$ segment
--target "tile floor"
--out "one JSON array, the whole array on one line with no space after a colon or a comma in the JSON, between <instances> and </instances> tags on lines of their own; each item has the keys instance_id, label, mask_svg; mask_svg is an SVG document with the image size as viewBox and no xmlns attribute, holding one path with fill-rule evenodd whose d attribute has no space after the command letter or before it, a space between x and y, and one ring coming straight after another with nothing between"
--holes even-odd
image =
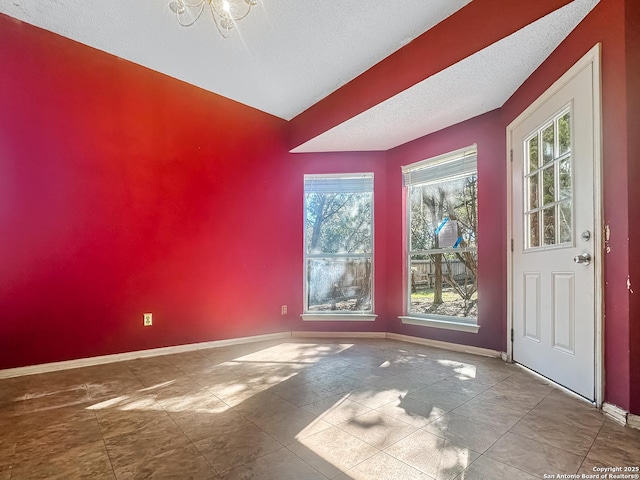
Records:
<instances>
[{"instance_id":1,"label":"tile floor","mask_svg":"<svg viewBox=\"0 0 640 480\"><path fill-rule=\"evenodd\" d=\"M388 340L344 340L292 339L197 351L38 375L0 380L0 480L43 479L239 479L310 480L331 478L364 480L531 479L560 474L593 474L596 467L631 467L640 465L640 431L619 426L585 403L568 396L518 368L503 361Z\"/></svg>"}]
</instances>

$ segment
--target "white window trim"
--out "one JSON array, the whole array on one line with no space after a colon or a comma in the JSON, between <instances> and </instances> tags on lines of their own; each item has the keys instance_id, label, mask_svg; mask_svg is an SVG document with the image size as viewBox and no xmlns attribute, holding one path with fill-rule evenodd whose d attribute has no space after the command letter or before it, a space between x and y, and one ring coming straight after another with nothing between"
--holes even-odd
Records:
<instances>
[{"instance_id":1,"label":"white window trim","mask_svg":"<svg viewBox=\"0 0 640 480\"><path fill-rule=\"evenodd\" d=\"M308 289L307 276L307 259L314 257L307 254L306 245L306 190L303 189L303 277L303 303L304 313L300 315L303 321L375 321L377 317L375 313L375 225L375 215L374 211L375 197L374 193L375 189L375 177L373 172L361 172L355 173L313 174L304 174L304 180L316 178L353 178L370 177L373 185L372 191L371 210L371 254L330 254L326 256L358 258L371 258L371 311L347 311L341 310L333 312L311 312L307 310L307 293Z\"/></svg>"},{"instance_id":2,"label":"white window trim","mask_svg":"<svg viewBox=\"0 0 640 480\"><path fill-rule=\"evenodd\" d=\"M470 318L456 317L429 315L422 316L422 315L415 314L398 317L403 324L436 328L474 333L477 333L480 327L477 323L476 319Z\"/></svg>"},{"instance_id":3,"label":"white window trim","mask_svg":"<svg viewBox=\"0 0 640 480\"><path fill-rule=\"evenodd\" d=\"M378 315L371 313L365 313L360 311L356 311L351 313L344 312L338 313L310 313L302 314L301 317L304 321L375 321Z\"/></svg>"},{"instance_id":4,"label":"white window trim","mask_svg":"<svg viewBox=\"0 0 640 480\"><path fill-rule=\"evenodd\" d=\"M480 326L475 318L447 316L432 314L409 313L398 317L403 324L475 333L479 331ZM471 154L477 155L477 143L458 150L424 160L402 167L403 178L409 172L422 168L443 163ZM410 244L410 213L409 186L405 186L406 204L406 219L407 229L405 241L405 257L404 262L409 267L410 258L411 252L409 248ZM405 311L410 313L411 298L410 300L411 269L407 267L407 280L406 278L407 291L405 291Z\"/></svg>"}]
</instances>

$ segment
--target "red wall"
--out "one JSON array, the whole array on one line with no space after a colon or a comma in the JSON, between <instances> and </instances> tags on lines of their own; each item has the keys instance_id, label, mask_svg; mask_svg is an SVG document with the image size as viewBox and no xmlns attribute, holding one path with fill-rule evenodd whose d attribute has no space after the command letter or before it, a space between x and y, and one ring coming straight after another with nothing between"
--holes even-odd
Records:
<instances>
[{"instance_id":1,"label":"red wall","mask_svg":"<svg viewBox=\"0 0 640 480\"><path fill-rule=\"evenodd\" d=\"M290 170L295 160L285 151L282 140L283 121L109 55L0 15L0 288L0 368L18 366L155 347L290 330L291 317L280 317L280 304L289 304L292 311L300 307L301 241L301 177ZM154 326L142 328L142 312L154 312Z\"/></svg>"},{"instance_id":2,"label":"red wall","mask_svg":"<svg viewBox=\"0 0 640 480\"><path fill-rule=\"evenodd\" d=\"M381 314L376 322L302 322L303 177L304 173L375 172L375 291L377 311L385 311L386 169L383 153L319 155L290 155L283 141L286 122L86 46L0 15L0 152L0 368L5 368L173 345L291 330L386 330L386 317ZM142 328L142 312L154 312L154 326ZM279 316L282 304L288 305L289 316Z\"/></svg>"}]
</instances>

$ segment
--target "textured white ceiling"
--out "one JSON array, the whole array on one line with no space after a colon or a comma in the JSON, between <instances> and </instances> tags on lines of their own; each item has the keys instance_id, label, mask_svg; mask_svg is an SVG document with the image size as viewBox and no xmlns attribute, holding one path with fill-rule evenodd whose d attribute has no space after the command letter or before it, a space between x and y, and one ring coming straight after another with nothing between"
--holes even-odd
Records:
<instances>
[{"instance_id":1,"label":"textured white ceiling","mask_svg":"<svg viewBox=\"0 0 640 480\"><path fill-rule=\"evenodd\" d=\"M363 151L386 150L497 108L501 106L577 25L600 0L576 0L575 1L417 84L295 148L292 152L343 151Z\"/></svg>"},{"instance_id":2,"label":"textured white ceiling","mask_svg":"<svg viewBox=\"0 0 640 480\"><path fill-rule=\"evenodd\" d=\"M285 119L292 118L470 2L471 0L387 0L383 2L367 0L263 0L227 39L221 38L206 11L193 27L181 28L169 6L170 0L6 0L0 2L0 12L83 43Z\"/></svg>"}]
</instances>

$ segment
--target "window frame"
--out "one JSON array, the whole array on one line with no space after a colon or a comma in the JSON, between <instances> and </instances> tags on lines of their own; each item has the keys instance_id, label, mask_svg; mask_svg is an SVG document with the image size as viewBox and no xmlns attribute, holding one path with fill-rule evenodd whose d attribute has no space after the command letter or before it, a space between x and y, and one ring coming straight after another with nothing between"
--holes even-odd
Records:
<instances>
[{"instance_id":1,"label":"window frame","mask_svg":"<svg viewBox=\"0 0 640 480\"><path fill-rule=\"evenodd\" d=\"M403 324L432 327L436 328L477 333L480 327L476 318L447 316L430 313L411 313L411 256L417 254L411 248L411 187L419 185L426 182L407 183L408 175L421 169L432 167L466 157L476 156L476 163L475 174L478 178L477 161L477 145L473 144L467 147L424 160L402 167L403 181L403 193L405 201L405 220L404 257L403 262L406 269L404 287L404 314L398 317ZM456 175L450 175L438 179L442 181L456 179ZM467 250L478 252L477 239L475 247L466 247Z\"/></svg>"},{"instance_id":2,"label":"window frame","mask_svg":"<svg viewBox=\"0 0 640 480\"><path fill-rule=\"evenodd\" d=\"M373 321L378 317L375 313L375 216L374 208L375 204L374 198L375 186L375 177L373 172L362 172L356 173L304 174L303 200L303 312L300 317L305 321ZM369 226L371 240L370 253L325 253L316 254L307 252L307 192L306 184L308 180L319 179L360 179L370 179L371 183L370 228ZM371 267L370 289L371 301L371 310L360 310L354 311L338 310L326 312L309 311L308 301L309 297L308 267L309 260L314 258L356 258L369 259ZM355 191L351 193L359 193Z\"/></svg>"}]
</instances>

